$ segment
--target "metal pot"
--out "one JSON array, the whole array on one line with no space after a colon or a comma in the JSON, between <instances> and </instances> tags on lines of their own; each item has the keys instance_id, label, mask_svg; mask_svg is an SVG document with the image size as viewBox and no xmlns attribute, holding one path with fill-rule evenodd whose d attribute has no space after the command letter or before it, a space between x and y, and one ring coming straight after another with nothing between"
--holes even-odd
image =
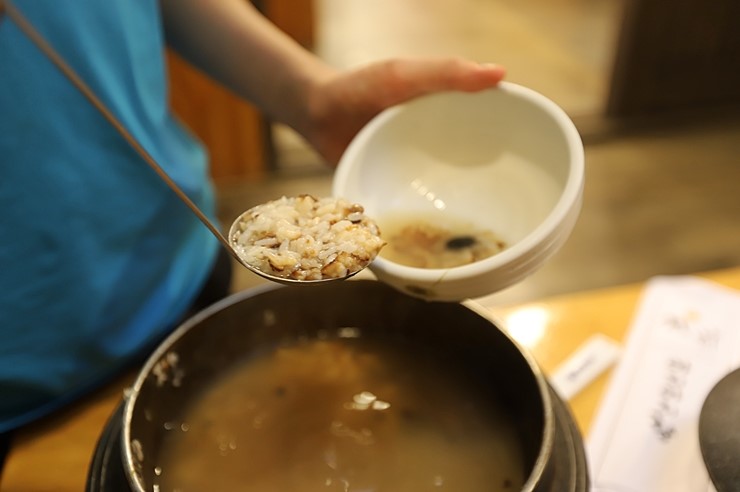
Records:
<instances>
[{"instance_id":1,"label":"metal pot","mask_svg":"<svg viewBox=\"0 0 740 492\"><path fill-rule=\"evenodd\" d=\"M536 362L484 312L471 303L429 302L408 296L379 282L367 280L356 280L309 287L271 287L255 289L236 294L210 307L184 323L154 352L142 369L126 399L122 416L121 446L124 472L133 491L159 490L157 484L156 461L166 430L165 423L176 421L183 407L218 375L251 353L299 337L312 338L345 327L359 328L362 337L376 337L396 344L403 343L438 354L440 363L462 367L470 377L480 378L513 417L524 456L525 491L585 492L588 488L588 478L581 437L566 406L552 390Z\"/></svg>"}]
</instances>

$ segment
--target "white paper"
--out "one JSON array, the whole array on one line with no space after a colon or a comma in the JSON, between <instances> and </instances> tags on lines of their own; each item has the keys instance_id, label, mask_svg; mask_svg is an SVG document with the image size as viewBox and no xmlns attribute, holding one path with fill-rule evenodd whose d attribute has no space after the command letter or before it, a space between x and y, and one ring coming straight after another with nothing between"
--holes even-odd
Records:
<instances>
[{"instance_id":1,"label":"white paper","mask_svg":"<svg viewBox=\"0 0 740 492\"><path fill-rule=\"evenodd\" d=\"M613 340L597 332L590 337L549 376L550 383L561 398L565 400L570 400L584 388L614 364L618 359L621 352L619 345Z\"/></svg>"},{"instance_id":2,"label":"white paper","mask_svg":"<svg viewBox=\"0 0 740 492\"><path fill-rule=\"evenodd\" d=\"M706 395L721 378L740 365L740 292L694 277L657 277L648 282L623 347L623 351L596 416L587 444L593 492L705 492L713 490L700 451L698 437L698 419Z\"/></svg>"}]
</instances>

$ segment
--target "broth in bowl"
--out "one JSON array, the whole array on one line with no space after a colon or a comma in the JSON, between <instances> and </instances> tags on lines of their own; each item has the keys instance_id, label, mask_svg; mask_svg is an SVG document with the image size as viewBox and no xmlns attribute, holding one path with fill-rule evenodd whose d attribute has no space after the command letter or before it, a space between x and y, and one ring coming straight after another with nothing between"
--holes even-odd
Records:
<instances>
[{"instance_id":1,"label":"broth in bowl","mask_svg":"<svg viewBox=\"0 0 740 492\"><path fill-rule=\"evenodd\" d=\"M216 379L182 411L180 420L170 422L160 450L156 469L159 491L198 491L247 490L254 492L375 491L419 491L492 492L520 490L525 480L522 450L512 420L481 384L447 366L441 367L433 353L410 353L408 348L353 336L340 336L289 343L246 359Z\"/></svg>"},{"instance_id":2,"label":"broth in bowl","mask_svg":"<svg viewBox=\"0 0 740 492\"><path fill-rule=\"evenodd\" d=\"M387 244L380 254L383 258L402 265L419 268L451 268L476 262L494 255L506 248L506 242L491 230L477 226L471 222L452 217L448 214L426 213L397 213L384 216L378 220Z\"/></svg>"}]
</instances>

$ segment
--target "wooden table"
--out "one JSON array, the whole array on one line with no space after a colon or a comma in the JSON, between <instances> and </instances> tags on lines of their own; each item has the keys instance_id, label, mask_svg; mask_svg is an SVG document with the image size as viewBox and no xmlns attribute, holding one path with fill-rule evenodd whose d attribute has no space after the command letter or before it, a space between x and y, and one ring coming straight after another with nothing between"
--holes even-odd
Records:
<instances>
[{"instance_id":1,"label":"wooden table","mask_svg":"<svg viewBox=\"0 0 740 492\"><path fill-rule=\"evenodd\" d=\"M84 491L89 464L102 429L120 401L123 389L133 381L134 374L124 377L97 394L66 412L24 430L16 435L0 483L0 489L6 492ZM546 372L551 371L591 335L598 332L620 341L629 327L642 291L642 283L600 290L583 292L545 299L537 302L503 308L491 308L494 315L505 320L517 315L536 314L543 328L533 342L526 342L527 333L521 333L523 343L528 346ZM582 432L586 435L608 380L608 372L571 400L571 408ZM740 290L740 267L697 275Z\"/></svg>"}]
</instances>

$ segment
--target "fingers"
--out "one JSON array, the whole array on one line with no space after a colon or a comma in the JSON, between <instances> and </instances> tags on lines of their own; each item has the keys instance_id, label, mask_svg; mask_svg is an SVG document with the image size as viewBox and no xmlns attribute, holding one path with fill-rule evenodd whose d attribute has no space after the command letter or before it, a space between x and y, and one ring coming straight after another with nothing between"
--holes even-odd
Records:
<instances>
[{"instance_id":1,"label":"fingers","mask_svg":"<svg viewBox=\"0 0 740 492\"><path fill-rule=\"evenodd\" d=\"M467 60L456 58L442 59L418 60L405 62L399 61L398 70L405 71L403 75L408 84L423 87L428 91L458 90L463 91L478 91L495 86L506 75L503 67L493 64L482 64Z\"/></svg>"},{"instance_id":2,"label":"fingers","mask_svg":"<svg viewBox=\"0 0 740 492\"><path fill-rule=\"evenodd\" d=\"M344 149L356 133L373 117L385 109L424 95L445 91L474 92L494 87L505 77L505 68L494 64L483 64L455 57L428 59L395 59L373 63L357 69L345 72L321 85L315 94L313 125L304 134L330 163L336 163Z\"/></svg>"},{"instance_id":3,"label":"fingers","mask_svg":"<svg viewBox=\"0 0 740 492\"><path fill-rule=\"evenodd\" d=\"M474 92L494 87L505 77L505 69L499 65L491 64L483 64L459 58L440 58L438 59L417 59L409 60L399 59L382 62L374 67L368 67L368 71L374 71L387 98L384 102L388 105L396 104L423 95L441 91L455 91Z\"/></svg>"}]
</instances>

